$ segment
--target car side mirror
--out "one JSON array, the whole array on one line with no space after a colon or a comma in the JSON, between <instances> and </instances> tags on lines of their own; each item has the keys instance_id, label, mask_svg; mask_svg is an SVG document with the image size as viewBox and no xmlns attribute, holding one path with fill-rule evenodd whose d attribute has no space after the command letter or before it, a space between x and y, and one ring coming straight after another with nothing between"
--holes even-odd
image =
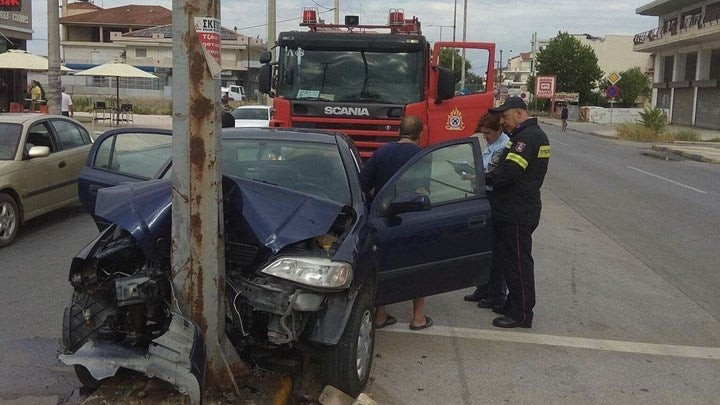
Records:
<instances>
[{"instance_id":1,"label":"car side mirror","mask_svg":"<svg viewBox=\"0 0 720 405\"><path fill-rule=\"evenodd\" d=\"M258 81L258 88L261 93L269 94L271 93L272 77L272 65L267 63L261 65L259 70Z\"/></svg>"},{"instance_id":2,"label":"car side mirror","mask_svg":"<svg viewBox=\"0 0 720 405\"><path fill-rule=\"evenodd\" d=\"M454 78L453 71L447 68L437 67L438 72L437 89L437 97L435 101L437 104L444 100L452 99L455 94L455 83Z\"/></svg>"},{"instance_id":3,"label":"car side mirror","mask_svg":"<svg viewBox=\"0 0 720 405\"><path fill-rule=\"evenodd\" d=\"M388 214L392 215L396 215L407 212L412 212L429 211L432 207L429 196L419 193L405 193L396 197L389 203Z\"/></svg>"},{"instance_id":4,"label":"car side mirror","mask_svg":"<svg viewBox=\"0 0 720 405\"><path fill-rule=\"evenodd\" d=\"M272 59L272 52L270 51L264 51L260 54L259 61L261 64L265 64L269 63Z\"/></svg>"},{"instance_id":5,"label":"car side mirror","mask_svg":"<svg viewBox=\"0 0 720 405\"><path fill-rule=\"evenodd\" d=\"M29 149L28 154L29 155L27 155L29 159L49 156L50 152L50 148L46 146L34 146Z\"/></svg>"}]
</instances>

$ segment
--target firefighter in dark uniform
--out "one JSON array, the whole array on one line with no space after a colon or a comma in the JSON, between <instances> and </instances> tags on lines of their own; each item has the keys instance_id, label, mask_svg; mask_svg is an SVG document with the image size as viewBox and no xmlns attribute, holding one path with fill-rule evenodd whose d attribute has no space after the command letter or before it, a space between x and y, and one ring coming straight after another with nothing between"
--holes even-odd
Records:
<instances>
[{"instance_id":1,"label":"firefighter in dark uniform","mask_svg":"<svg viewBox=\"0 0 720 405\"><path fill-rule=\"evenodd\" d=\"M540 189L547 171L550 154L550 146L547 136L538 125L537 119L529 116L525 102L520 97L510 97L499 107L489 111L501 113L501 125L510 138L500 158L501 162L492 173L486 173L486 183L494 188L491 197L493 221L497 228L495 235L499 236L498 251L492 252L500 258L509 294L504 306L492 309L503 316L493 320L493 325L506 328L521 327L531 327L535 302L534 264L531 252L532 246L532 234L538 225L541 211Z\"/></svg>"}]
</instances>

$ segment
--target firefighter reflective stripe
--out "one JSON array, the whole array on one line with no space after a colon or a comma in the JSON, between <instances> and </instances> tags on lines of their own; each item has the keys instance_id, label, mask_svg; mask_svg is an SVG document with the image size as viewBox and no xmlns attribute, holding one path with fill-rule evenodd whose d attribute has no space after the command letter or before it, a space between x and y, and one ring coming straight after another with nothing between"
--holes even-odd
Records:
<instances>
[{"instance_id":1,"label":"firefighter reflective stripe","mask_svg":"<svg viewBox=\"0 0 720 405\"><path fill-rule=\"evenodd\" d=\"M512 141L508 140L506 144L505 143L505 148L510 149L512 147L513 143Z\"/></svg>"},{"instance_id":2,"label":"firefighter reflective stripe","mask_svg":"<svg viewBox=\"0 0 720 405\"><path fill-rule=\"evenodd\" d=\"M506 160L508 160L512 161L516 163L524 169L526 169L528 165L528 161L526 159L519 155L511 152L506 156Z\"/></svg>"},{"instance_id":3,"label":"firefighter reflective stripe","mask_svg":"<svg viewBox=\"0 0 720 405\"><path fill-rule=\"evenodd\" d=\"M537 157L540 158L549 158L551 153L551 147L548 145L542 145L544 146L540 146L539 149Z\"/></svg>"}]
</instances>

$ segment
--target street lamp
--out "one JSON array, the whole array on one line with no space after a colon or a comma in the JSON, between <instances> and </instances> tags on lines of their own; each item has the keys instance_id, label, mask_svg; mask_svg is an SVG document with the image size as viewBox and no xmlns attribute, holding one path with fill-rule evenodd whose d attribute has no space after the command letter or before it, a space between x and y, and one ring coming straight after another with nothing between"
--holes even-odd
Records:
<instances>
[{"instance_id":1,"label":"street lamp","mask_svg":"<svg viewBox=\"0 0 720 405\"><path fill-rule=\"evenodd\" d=\"M432 25L430 24L427 26L432 27L440 28L440 36L439 40L441 43L442 39L442 36L443 28L453 28L454 30L454 26L450 25Z\"/></svg>"}]
</instances>

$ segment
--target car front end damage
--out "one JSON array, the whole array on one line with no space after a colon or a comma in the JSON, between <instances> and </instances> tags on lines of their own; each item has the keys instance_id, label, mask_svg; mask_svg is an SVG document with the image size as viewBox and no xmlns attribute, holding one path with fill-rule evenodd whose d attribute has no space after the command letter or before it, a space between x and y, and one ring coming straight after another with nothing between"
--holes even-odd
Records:
<instances>
[{"instance_id":1,"label":"car front end damage","mask_svg":"<svg viewBox=\"0 0 720 405\"><path fill-rule=\"evenodd\" d=\"M200 400L204 370L204 346L199 328L180 311L173 288L170 261L171 190L169 180L127 184L99 191L95 215L114 223L73 259L69 277L74 293L63 322L63 352L59 358L66 364L75 366L76 373L84 385L96 386L101 379L111 376L122 366L172 383L195 402ZM341 247L357 220L354 210L345 205L267 184L226 176L223 180L226 276L226 333L239 352L257 347L290 346L307 336L313 343L336 344L350 313L356 293L353 264L346 256L347 247Z\"/></svg>"}]
</instances>

